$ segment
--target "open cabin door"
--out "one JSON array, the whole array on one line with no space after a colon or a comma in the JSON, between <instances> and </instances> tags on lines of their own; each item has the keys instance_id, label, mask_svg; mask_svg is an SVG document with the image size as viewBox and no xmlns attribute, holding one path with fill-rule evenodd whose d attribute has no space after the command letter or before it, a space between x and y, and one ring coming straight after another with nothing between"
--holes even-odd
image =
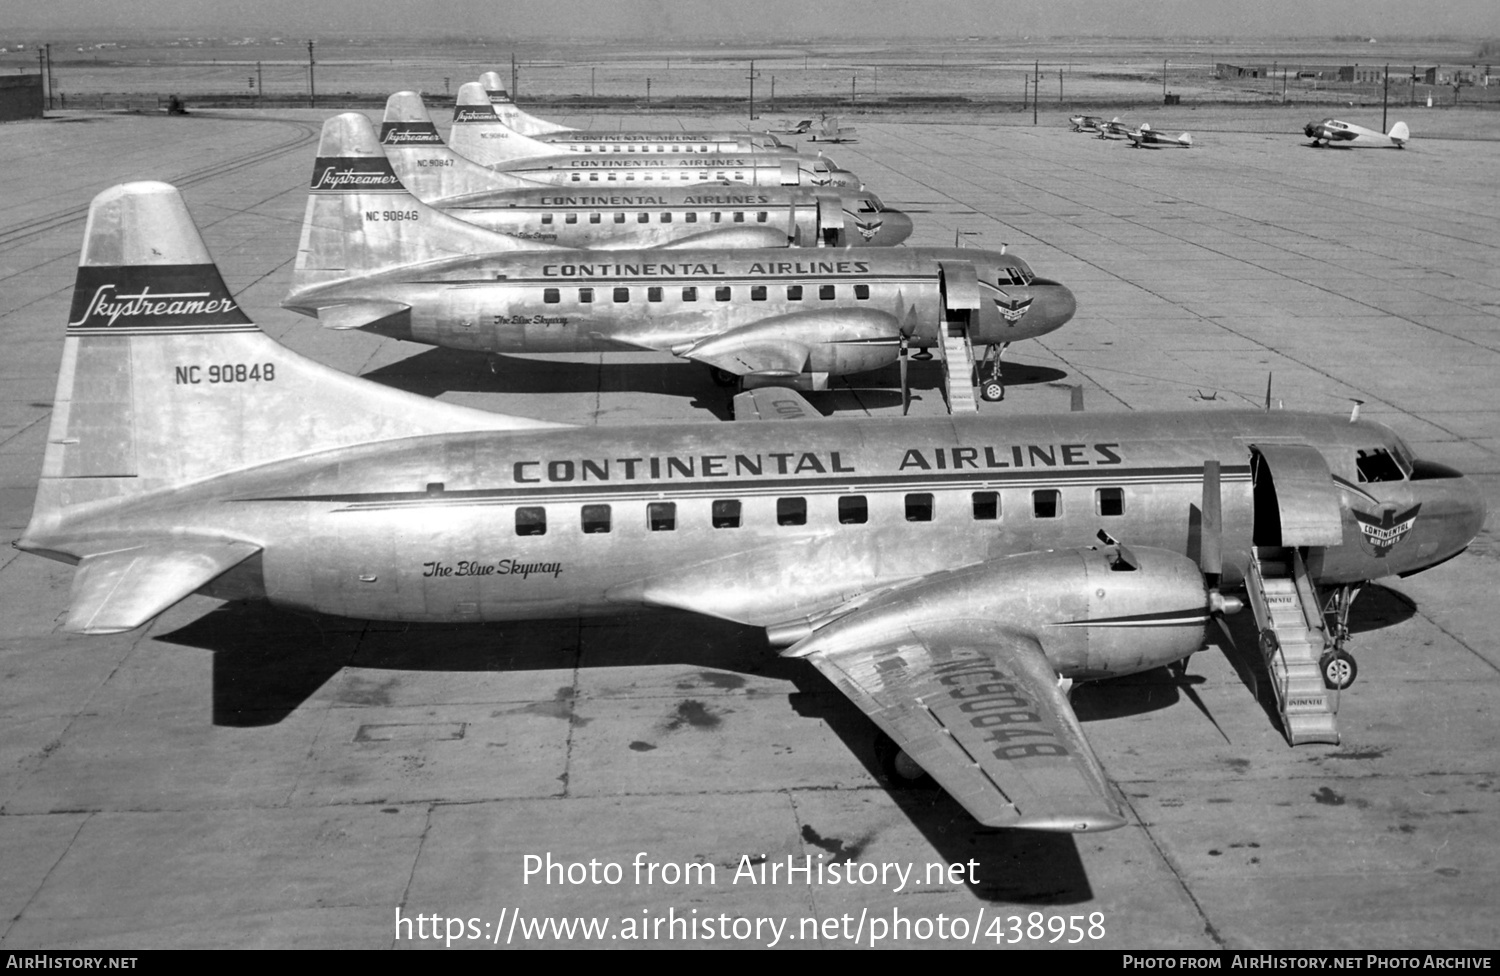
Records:
<instances>
[{"instance_id":1,"label":"open cabin door","mask_svg":"<svg viewBox=\"0 0 1500 976\"><path fill-rule=\"evenodd\" d=\"M1339 494L1326 461L1318 450L1307 445L1289 444L1251 445L1252 476L1254 485L1254 545L1261 547L1312 547L1341 545L1343 539L1342 518Z\"/></svg>"},{"instance_id":2,"label":"open cabin door","mask_svg":"<svg viewBox=\"0 0 1500 976\"><path fill-rule=\"evenodd\" d=\"M819 240L823 245L831 247L843 246L845 237L844 211L841 197L825 194L819 194L816 199L817 203Z\"/></svg>"}]
</instances>

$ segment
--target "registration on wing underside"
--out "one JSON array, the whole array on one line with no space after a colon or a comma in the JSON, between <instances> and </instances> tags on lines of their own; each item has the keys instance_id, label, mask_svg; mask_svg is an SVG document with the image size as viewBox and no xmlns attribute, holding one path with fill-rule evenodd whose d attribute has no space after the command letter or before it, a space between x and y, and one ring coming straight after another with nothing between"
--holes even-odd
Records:
<instances>
[{"instance_id":1,"label":"registration on wing underside","mask_svg":"<svg viewBox=\"0 0 1500 976\"><path fill-rule=\"evenodd\" d=\"M1106 830L1126 823L1040 644L1030 635L996 633L983 621L954 621L943 625L924 625L876 646L812 655L808 658L982 824L1067 831Z\"/></svg>"}]
</instances>

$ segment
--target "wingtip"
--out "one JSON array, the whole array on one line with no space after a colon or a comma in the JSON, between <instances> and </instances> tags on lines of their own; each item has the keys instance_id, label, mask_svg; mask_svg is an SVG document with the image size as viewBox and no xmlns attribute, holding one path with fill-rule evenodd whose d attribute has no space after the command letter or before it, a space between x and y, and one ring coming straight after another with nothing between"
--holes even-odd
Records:
<instances>
[{"instance_id":1,"label":"wingtip","mask_svg":"<svg viewBox=\"0 0 1500 976\"><path fill-rule=\"evenodd\" d=\"M1022 818L1004 825L1014 828L1073 833L1093 833L1116 829L1127 825L1129 821L1124 817L1110 813L1073 811Z\"/></svg>"}]
</instances>

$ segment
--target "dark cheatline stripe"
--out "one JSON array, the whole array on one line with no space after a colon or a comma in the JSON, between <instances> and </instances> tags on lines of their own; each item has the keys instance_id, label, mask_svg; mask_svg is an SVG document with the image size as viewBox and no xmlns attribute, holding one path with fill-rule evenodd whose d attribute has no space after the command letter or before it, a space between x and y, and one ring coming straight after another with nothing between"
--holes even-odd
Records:
<instances>
[{"instance_id":1,"label":"dark cheatline stripe","mask_svg":"<svg viewBox=\"0 0 1500 976\"><path fill-rule=\"evenodd\" d=\"M1137 627L1183 625L1206 622L1210 614L1206 607L1113 617L1085 619L1074 621L1054 621L1051 626L1070 627L1118 627L1122 628Z\"/></svg>"}]
</instances>

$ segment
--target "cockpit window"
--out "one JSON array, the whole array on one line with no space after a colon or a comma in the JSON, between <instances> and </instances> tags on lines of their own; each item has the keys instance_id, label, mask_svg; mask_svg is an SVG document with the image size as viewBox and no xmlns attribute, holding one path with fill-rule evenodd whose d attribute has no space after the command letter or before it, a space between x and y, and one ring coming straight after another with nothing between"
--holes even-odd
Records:
<instances>
[{"instance_id":1,"label":"cockpit window","mask_svg":"<svg viewBox=\"0 0 1500 976\"><path fill-rule=\"evenodd\" d=\"M859 198L858 213L873 213L880 212L884 209L883 205L879 199L872 195Z\"/></svg>"},{"instance_id":2,"label":"cockpit window","mask_svg":"<svg viewBox=\"0 0 1500 976\"><path fill-rule=\"evenodd\" d=\"M1359 482L1366 483L1400 481L1405 479L1407 474L1390 451L1382 447L1356 450L1356 462Z\"/></svg>"},{"instance_id":3,"label":"cockpit window","mask_svg":"<svg viewBox=\"0 0 1500 976\"><path fill-rule=\"evenodd\" d=\"M1002 287L1007 284L1016 285L1028 285L1035 279L1029 268L1022 266L1007 266L1001 268L997 282Z\"/></svg>"}]
</instances>

